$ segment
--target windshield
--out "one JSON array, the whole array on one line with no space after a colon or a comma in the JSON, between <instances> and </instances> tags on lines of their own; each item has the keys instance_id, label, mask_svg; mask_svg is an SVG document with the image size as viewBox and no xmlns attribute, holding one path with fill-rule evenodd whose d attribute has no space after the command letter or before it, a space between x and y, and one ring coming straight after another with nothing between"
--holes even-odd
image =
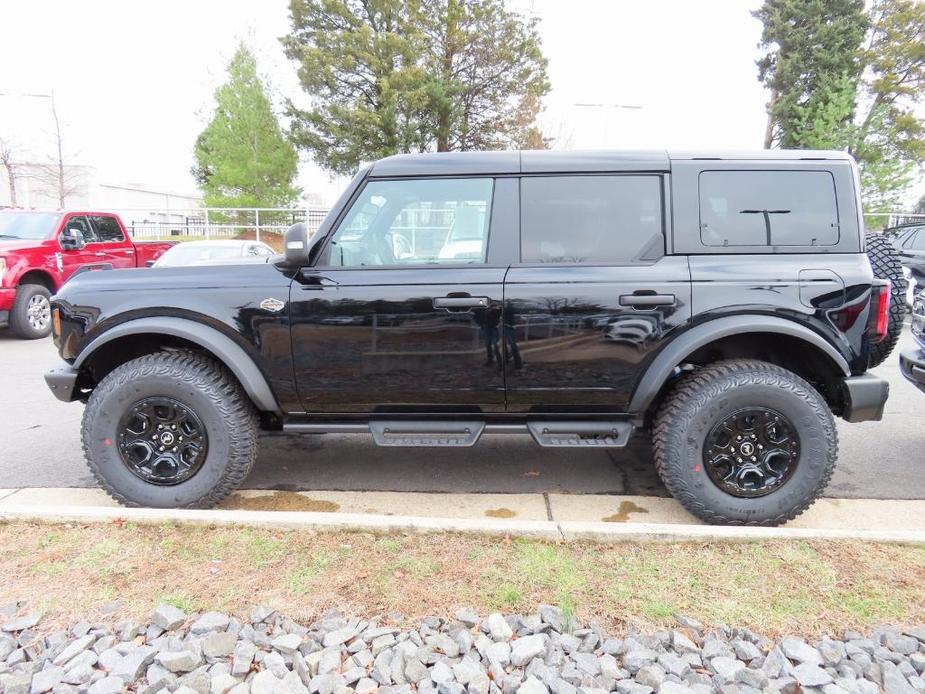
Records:
<instances>
[{"instance_id":1,"label":"windshield","mask_svg":"<svg viewBox=\"0 0 925 694\"><path fill-rule=\"evenodd\" d=\"M51 236L60 218L60 214L54 213L33 213L11 212L0 212L0 241L12 239L44 240Z\"/></svg>"},{"instance_id":2,"label":"windshield","mask_svg":"<svg viewBox=\"0 0 925 694\"><path fill-rule=\"evenodd\" d=\"M218 259L226 259L240 257L241 251L240 246L179 244L166 252L156 263L156 267L171 267L191 265Z\"/></svg>"}]
</instances>

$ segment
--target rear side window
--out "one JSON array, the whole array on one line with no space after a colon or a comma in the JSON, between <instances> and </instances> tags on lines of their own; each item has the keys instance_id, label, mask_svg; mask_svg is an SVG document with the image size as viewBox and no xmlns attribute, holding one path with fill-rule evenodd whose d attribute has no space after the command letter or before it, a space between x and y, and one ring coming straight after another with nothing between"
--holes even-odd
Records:
<instances>
[{"instance_id":1,"label":"rear side window","mask_svg":"<svg viewBox=\"0 0 925 694\"><path fill-rule=\"evenodd\" d=\"M830 172L818 171L703 171L699 180L701 241L706 246L826 246L838 244L839 224L834 181Z\"/></svg>"},{"instance_id":2,"label":"rear side window","mask_svg":"<svg viewBox=\"0 0 925 694\"><path fill-rule=\"evenodd\" d=\"M633 264L642 260L659 258L664 252L660 177L656 176L552 176L548 177L524 177L521 182L521 260L525 263Z\"/></svg>"},{"instance_id":3,"label":"rear side window","mask_svg":"<svg viewBox=\"0 0 925 694\"><path fill-rule=\"evenodd\" d=\"M91 216L90 219L95 228L100 242L120 242L124 240L124 236L118 223L113 217L103 216Z\"/></svg>"}]
</instances>

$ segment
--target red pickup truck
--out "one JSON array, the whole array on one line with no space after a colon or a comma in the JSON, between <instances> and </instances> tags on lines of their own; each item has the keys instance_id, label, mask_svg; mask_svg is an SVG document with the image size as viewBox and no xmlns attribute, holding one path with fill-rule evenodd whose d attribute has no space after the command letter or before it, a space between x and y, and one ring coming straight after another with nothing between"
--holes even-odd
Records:
<instances>
[{"instance_id":1,"label":"red pickup truck","mask_svg":"<svg viewBox=\"0 0 925 694\"><path fill-rule=\"evenodd\" d=\"M97 211L40 211L8 209L0 211L0 328L10 327L17 336L28 340L47 336L51 329L50 298L66 281L76 274L87 271L141 267L148 266L174 244L169 242L133 243L118 215Z\"/></svg>"}]
</instances>

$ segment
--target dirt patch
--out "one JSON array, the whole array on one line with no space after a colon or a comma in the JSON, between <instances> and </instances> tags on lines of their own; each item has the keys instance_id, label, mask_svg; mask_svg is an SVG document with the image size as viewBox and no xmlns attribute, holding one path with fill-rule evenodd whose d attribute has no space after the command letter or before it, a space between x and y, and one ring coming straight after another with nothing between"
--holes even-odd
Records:
<instances>
[{"instance_id":1,"label":"dirt patch","mask_svg":"<svg viewBox=\"0 0 925 694\"><path fill-rule=\"evenodd\" d=\"M485 510L485 516L496 518L514 518L517 514L516 512L510 509L501 507L503 508Z\"/></svg>"},{"instance_id":2,"label":"dirt patch","mask_svg":"<svg viewBox=\"0 0 925 694\"><path fill-rule=\"evenodd\" d=\"M616 513L601 519L605 522L614 522L618 523L627 522L631 513L648 513L648 510L628 500L621 502Z\"/></svg>"},{"instance_id":3,"label":"dirt patch","mask_svg":"<svg viewBox=\"0 0 925 694\"><path fill-rule=\"evenodd\" d=\"M286 491L275 491L271 493L255 496L233 495L220 504L220 508L242 510L281 511L334 512L340 510L340 505L331 501L314 499L308 496L296 492Z\"/></svg>"}]
</instances>

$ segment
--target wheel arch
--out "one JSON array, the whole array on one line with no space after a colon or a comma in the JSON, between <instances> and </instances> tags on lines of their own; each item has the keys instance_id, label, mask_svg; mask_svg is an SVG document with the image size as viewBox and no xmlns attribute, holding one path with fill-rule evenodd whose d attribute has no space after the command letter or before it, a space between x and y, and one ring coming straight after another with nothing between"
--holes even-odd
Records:
<instances>
[{"instance_id":1,"label":"wheel arch","mask_svg":"<svg viewBox=\"0 0 925 694\"><path fill-rule=\"evenodd\" d=\"M24 273L19 279L17 283L17 287L27 284L38 284L45 287L51 294L55 293L57 289L53 277L46 271L38 269L33 269Z\"/></svg>"},{"instance_id":2,"label":"wheel arch","mask_svg":"<svg viewBox=\"0 0 925 694\"><path fill-rule=\"evenodd\" d=\"M154 317L131 320L113 327L95 338L80 351L73 364L74 368L80 370L92 370L98 376L97 380L117 366L133 358L157 351L166 347L190 347L197 348L207 353L231 371L259 410L274 413L280 412L280 408L265 377L253 360L240 345L214 328L186 319L174 317Z\"/></svg>"},{"instance_id":3,"label":"wheel arch","mask_svg":"<svg viewBox=\"0 0 925 694\"><path fill-rule=\"evenodd\" d=\"M836 348L819 335L803 325L786 319L769 316L729 316L712 320L694 327L680 335L662 349L649 366L636 387L629 408L630 412L647 415L660 400L670 384L676 369L684 363L709 363L721 359L740 357L763 358L761 352L766 354L765 359L790 369L819 388L829 404L836 409L841 406L842 394L836 382L852 375L848 363ZM801 360L795 361L786 359L794 347L802 348ZM768 337L773 338L773 342L767 342Z\"/></svg>"}]
</instances>

